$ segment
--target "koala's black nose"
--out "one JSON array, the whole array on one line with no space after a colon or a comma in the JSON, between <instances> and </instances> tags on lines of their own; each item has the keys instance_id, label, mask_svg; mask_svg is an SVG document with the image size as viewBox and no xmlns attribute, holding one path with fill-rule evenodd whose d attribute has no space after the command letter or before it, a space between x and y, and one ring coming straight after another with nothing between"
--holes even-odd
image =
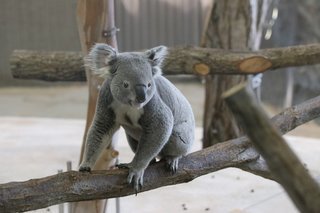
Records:
<instances>
[{"instance_id":1,"label":"koala's black nose","mask_svg":"<svg viewBox=\"0 0 320 213\"><path fill-rule=\"evenodd\" d=\"M143 103L146 99L146 86L142 84L139 84L135 86L136 97L136 101L139 103Z\"/></svg>"}]
</instances>

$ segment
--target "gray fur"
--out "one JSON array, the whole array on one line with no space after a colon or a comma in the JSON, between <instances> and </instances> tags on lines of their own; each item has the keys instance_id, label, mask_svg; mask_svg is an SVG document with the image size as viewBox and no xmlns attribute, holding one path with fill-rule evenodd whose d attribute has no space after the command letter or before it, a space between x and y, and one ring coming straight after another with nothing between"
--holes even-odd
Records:
<instances>
[{"instance_id":1,"label":"gray fur","mask_svg":"<svg viewBox=\"0 0 320 213\"><path fill-rule=\"evenodd\" d=\"M135 153L133 160L127 164L120 164L119 167L129 168L128 182L133 184L136 191L142 186L144 171L152 160L158 157L164 158L172 172L177 171L179 159L188 152L194 140L194 130L195 126L193 113L190 105L186 99L176 87L161 75L161 71L160 67L166 52L166 47L162 46L156 47L144 52L131 52L119 53L109 46L105 44L95 44L86 60L87 65L93 69L97 73L104 76L106 79L101 88L98 99L96 112L91 126L88 133L83 161L80 166L80 171L90 171L103 149L108 146L115 131L121 126L125 129L126 135L131 148Z\"/></svg>"}]
</instances>

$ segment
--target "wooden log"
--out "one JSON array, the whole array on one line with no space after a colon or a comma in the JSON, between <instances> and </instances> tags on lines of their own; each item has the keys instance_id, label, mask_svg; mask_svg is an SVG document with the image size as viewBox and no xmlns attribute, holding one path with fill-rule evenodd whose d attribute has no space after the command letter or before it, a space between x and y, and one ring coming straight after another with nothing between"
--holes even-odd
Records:
<instances>
[{"instance_id":1,"label":"wooden log","mask_svg":"<svg viewBox=\"0 0 320 213\"><path fill-rule=\"evenodd\" d=\"M169 48L169 53L163 64L163 72L167 75L188 74L195 75L224 74L249 74L258 73L285 67L311 65L320 63L320 44L310 44L297 46L278 48L264 49L257 51L228 51L219 49L215 49L195 47L173 47ZM63 75L72 68L72 73L65 78L69 80L78 80L78 76L84 76L84 67L81 53L73 52L54 52L15 50L12 55L10 61L12 74L15 78L28 79L36 79L50 81L58 81L63 80ZM68 61L62 62L63 57ZM85 80L83 77L79 80Z\"/></svg>"},{"instance_id":2,"label":"wooden log","mask_svg":"<svg viewBox=\"0 0 320 213\"><path fill-rule=\"evenodd\" d=\"M320 212L320 188L316 181L312 178L298 158L281 136L275 127L271 123L266 115L250 95L246 88L246 84L241 84L224 93L223 95L229 107L236 117L246 130L246 132L249 137L266 161L277 182L278 182L282 185L297 207L302 212Z\"/></svg>"},{"instance_id":3,"label":"wooden log","mask_svg":"<svg viewBox=\"0 0 320 213\"><path fill-rule=\"evenodd\" d=\"M282 134L284 134L289 131L290 131L304 123L305 123L310 120L310 116L315 115L315 116L320 115L320 96L315 97L304 102L303 103L286 109L271 119L272 122Z\"/></svg>"},{"instance_id":4,"label":"wooden log","mask_svg":"<svg viewBox=\"0 0 320 213\"><path fill-rule=\"evenodd\" d=\"M278 48L262 49L258 51L240 51L215 49L194 47L183 47L169 48L169 54L166 58L163 69L165 74L200 74L194 65L197 64L201 64L202 68L206 66L210 68L208 74L254 74L263 72L269 70L273 70L279 68L295 66L300 66L316 64L320 63L320 44L311 44L305 45Z\"/></svg>"},{"instance_id":5,"label":"wooden log","mask_svg":"<svg viewBox=\"0 0 320 213\"><path fill-rule=\"evenodd\" d=\"M127 174L127 170L110 170L108 171L93 171L92 174L86 173L81 173L73 171L47 177L21 182L16 182L0 184L0 212L15 212L33 210L64 202L73 202L83 200L89 200L116 197L134 194L134 190L126 182ZM260 161L260 157L246 137L241 137L236 139L221 143L197 152L192 153L187 156L182 158L177 173L173 175L164 169L164 163L158 163L150 165L146 170L144 178L145 183L141 191L145 191L168 185L172 185L190 181L199 176L225 168L230 167L235 167L243 169L246 164L247 166L246 170L255 174L261 175L267 178L272 178L266 166ZM320 116L320 96L313 100L313 107L308 108L309 102L305 102L295 107L286 109L286 112L277 115L277 126L282 126L284 122L294 119L287 119L291 116L301 120L289 126L294 129L298 125ZM286 128L282 132L290 131L290 129ZM286 119L281 119L282 115ZM257 161L258 163L251 165ZM295 111L298 107L300 109Z\"/></svg>"},{"instance_id":6,"label":"wooden log","mask_svg":"<svg viewBox=\"0 0 320 213\"><path fill-rule=\"evenodd\" d=\"M81 52L63 52L55 51L57 52L40 51L14 50L10 58L11 71L14 78L27 79L37 79L47 81L86 81L86 77L84 68L83 55Z\"/></svg>"}]
</instances>

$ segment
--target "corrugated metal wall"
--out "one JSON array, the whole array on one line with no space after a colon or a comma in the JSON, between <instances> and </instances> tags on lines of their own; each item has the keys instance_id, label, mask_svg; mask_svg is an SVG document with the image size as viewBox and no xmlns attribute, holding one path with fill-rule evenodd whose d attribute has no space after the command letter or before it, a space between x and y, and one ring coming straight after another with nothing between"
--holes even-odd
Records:
<instances>
[{"instance_id":1,"label":"corrugated metal wall","mask_svg":"<svg viewBox=\"0 0 320 213\"><path fill-rule=\"evenodd\" d=\"M10 74L9 69L9 57L14 49L47 50L59 50L80 51L78 32L77 31L75 15L76 15L76 0L1 0L0 9L0 78L5 79L9 79Z\"/></svg>"},{"instance_id":2,"label":"corrugated metal wall","mask_svg":"<svg viewBox=\"0 0 320 213\"><path fill-rule=\"evenodd\" d=\"M126 0L122 0L120 1L116 1L116 24L120 29L118 36L119 50L135 50L143 48L147 48L162 44L170 46L184 44L199 44L201 30L202 28L202 21L201 2L196 0Z\"/></svg>"},{"instance_id":3,"label":"corrugated metal wall","mask_svg":"<svg viewBox=\"0 0 320 213\"><path fill-rule=\"evenodd\" d=\"M77 0L1 0L0 9L0 83L10 80L9 64L8 60L13 49L46 50L80 51L80 46L76 23L76 6ZM203 1L209 0L115 0L116 20L116 24L120 31L118 34L119 51L139 50L152 47L161 44L170 46L184 44L191 44L198 45L202 28L203 6Z\"/></svg>"}]
</instances>

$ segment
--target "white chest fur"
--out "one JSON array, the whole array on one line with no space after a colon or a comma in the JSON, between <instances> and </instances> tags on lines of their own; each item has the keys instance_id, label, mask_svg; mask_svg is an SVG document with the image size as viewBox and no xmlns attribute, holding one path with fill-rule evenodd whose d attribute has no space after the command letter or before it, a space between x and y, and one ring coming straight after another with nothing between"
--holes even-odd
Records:
<instances>
[{"instance_id":1,"label":"white chest fur","mask_svg":"<svg viewBox=\"0 0 320 213\"><path fill-rule=\"evenodd\" d=\"M141 116L144 112L143 108L136 108L128 105L122 104L118 102L113 102L111 105L111 106L115 113L116 117L116 122L120 124L120 125L133 127L136 128L141 128L140 124L138 122Z\"/></svg>"}]
</instances>

